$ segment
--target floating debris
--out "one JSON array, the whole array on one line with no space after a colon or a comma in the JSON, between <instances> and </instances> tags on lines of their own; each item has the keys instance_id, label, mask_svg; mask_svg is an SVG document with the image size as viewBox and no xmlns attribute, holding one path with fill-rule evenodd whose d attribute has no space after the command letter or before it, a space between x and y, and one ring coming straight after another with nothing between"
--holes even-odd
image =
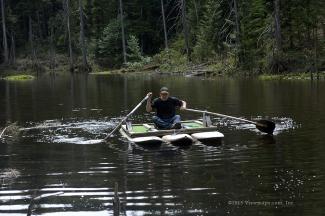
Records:
<instances>
[{"instance_id":1,"label":"floating debris","mask_svg":"<svg viewBox=\"0 0 325 216\"><path fill-rule=\"evenodd\" d=\"M34 209L35 203L35 201L37 201L47 197L56 196L63 194L65 193L61 191L59 192L45 194L39 195L41 196L37 196L33 198L32 198L29 204L27 212L27 216L31 216Z\"/></svg>"},{"instance_id":2,"label":"floating debris","mask_svg":"<svg viewBox=\"0 0 325 216\"><path fill-rule=\"evenodd\" d=\"M8 127L5 127L0 134L0 138L2 138L2 136Z\"/></svg>"},{"instance_id":3,"label":"floating debris","mask_svg":"<svg viewBox=\"0 0 325 216\"><path fill-rule=\"evenodd\" d=\"M20 128L17 123L18 122L10 123L11 122L7 123L7 126L3 129L2 130L0 134L0 139L2 139L6 137L6 138L11 137L9 138L14 138L18 137L18 136L20 132Z\"/></svg>"},{"instance_id":4,"label":"floating debris","mask_svg":"<svg viewBox=\"0 0 325 216\"><path fill-rule=\"evenodd\" d=\"M18 170L10 168L8 168L6 169L0 170L0 174L1 184L3 186L10 184L17 178L20 176L20 172Z\"/></svg>"}]
</instances>

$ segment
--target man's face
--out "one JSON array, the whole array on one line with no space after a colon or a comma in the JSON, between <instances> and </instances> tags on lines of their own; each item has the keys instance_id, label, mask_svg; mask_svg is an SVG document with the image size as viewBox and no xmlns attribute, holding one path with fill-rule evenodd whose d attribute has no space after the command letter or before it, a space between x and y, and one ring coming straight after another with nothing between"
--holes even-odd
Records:
<instances>
[{"instance_id":1,"label":"man's face","mask_svg":"<svg viewBox=\"0 0 325 216\"><path fill-rule=\"evenodd\" d=\"M164 101L168 99L169 95L169 93L165 91L161 92L160 91L160 96L161 100L163 100Z\"/></svg>"}]
</instances>

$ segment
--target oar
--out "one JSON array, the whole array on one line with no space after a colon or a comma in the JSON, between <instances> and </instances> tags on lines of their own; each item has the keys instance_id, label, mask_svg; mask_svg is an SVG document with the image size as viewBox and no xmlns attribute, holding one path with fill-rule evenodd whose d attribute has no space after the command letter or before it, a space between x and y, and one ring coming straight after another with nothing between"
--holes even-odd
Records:
<instances>
[{"instance_id":1,"label":"oar","mask_svg":"<svg viewBox=\"0 0 325 216\"><path fill-rule=\"evenodd\" d=\"M142 104L142 103L148 99L148 94L147 96L143 98L141 102L128 114L127 114L115 128L104 138L105 142L117 129L119 129L123 122L127 120L127 118L135 112Z\"/></svg>"},{"instance_id":2,"label":"oar","mask_svg":"<svg viewBox=\"0 0 325 216\"><path fill-rule=\"evenodd\" d=\"M207 111L191 109L183 109L185 110L198 113L204 113L217 116L234 119L245 122L250 123L256 125L256 128L261 131L265 133L272 134L275 128L275 123L271 121L267 120L250 121L250 120L245 119L231 116L218 113L211 112Z\"/></svg>"}]
</instances>

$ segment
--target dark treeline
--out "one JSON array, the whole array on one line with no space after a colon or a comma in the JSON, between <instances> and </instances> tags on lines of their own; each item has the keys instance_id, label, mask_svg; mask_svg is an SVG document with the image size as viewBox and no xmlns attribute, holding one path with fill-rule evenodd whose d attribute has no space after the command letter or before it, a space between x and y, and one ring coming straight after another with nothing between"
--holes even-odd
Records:
<instances>
[{"instance_id":1,"label":"dark treeline","mask_svg":"<svg viewBox=\"0 0 325 216\"><path fill-rule=\"evenodd\" d=\"M266 72L280 73L282 72L316 70L324 68L325 36L325 8L322 0L173 0L14 0L1 0L1 63L8 65L18 64L18 59L25 59L24 64L37 68L46 65L50 68L55 68L62 64L70 65L70 70L79 67L88 70L95 65L108 68L126 66L131 67L157 64L161 67L165 64L177 65L193 63L198 65L207 64L214 65L215 69L227 70L249 71L257 73Z\"/></svg>"}]
</instances>

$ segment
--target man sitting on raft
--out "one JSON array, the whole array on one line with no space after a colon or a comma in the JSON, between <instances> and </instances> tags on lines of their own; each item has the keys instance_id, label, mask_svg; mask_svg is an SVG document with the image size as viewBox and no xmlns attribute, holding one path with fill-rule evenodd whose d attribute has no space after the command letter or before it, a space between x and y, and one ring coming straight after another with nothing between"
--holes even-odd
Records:
<instances>
[{"instance_id":1,"label":"man sitting on raft","mask_svg":"<svg viewBox=\"0 0 325 216\"><path fill-rule=\"evenodd\" d=\"M186 109L186 102L178 99L179 98L169 96L169 92L167 87L162 87L160 90L160 98L155 98L152 102L152 92L147 93L148 97L148 98L146 106L146 112L150 112L154 109L156 110L156 114L153 118L153 121L158 129L180 129L182 128L180 115L176 115L176 108L185 109Z\"/></svg>"}]
</instances>

